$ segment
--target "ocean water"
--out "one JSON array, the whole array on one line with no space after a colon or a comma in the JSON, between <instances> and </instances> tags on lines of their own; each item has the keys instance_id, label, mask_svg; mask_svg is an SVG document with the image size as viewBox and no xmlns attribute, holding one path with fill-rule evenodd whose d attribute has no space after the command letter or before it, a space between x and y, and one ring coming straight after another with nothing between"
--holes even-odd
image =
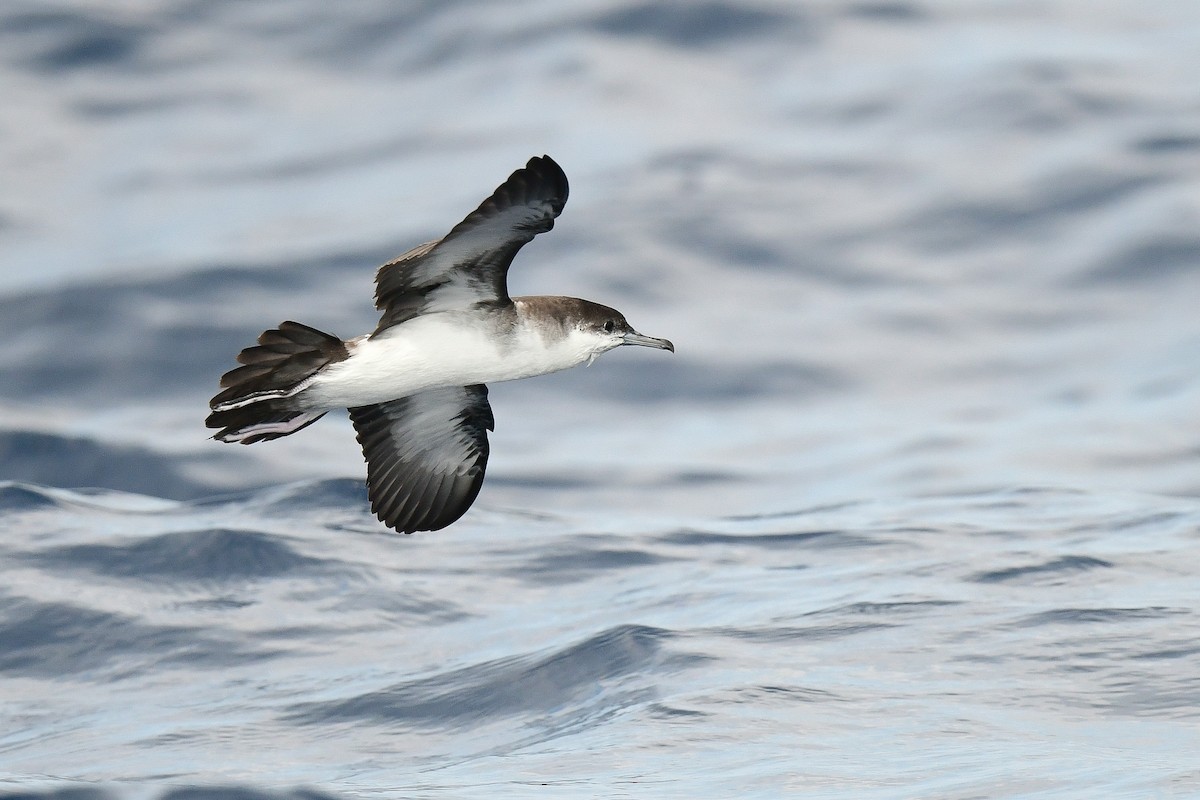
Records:
<instances>
[{"instance_id":1,"label":"ocean water","mask_svg":"<svg viewBox=\"0 0 1200 800\"><path fill-rule=\"evenodd\" d=\"M526 797L1131 798L1200 796L1200 86L1200 4L1130 0L469 3L10 0L0 13L0 611L0 797L44 800ZM488 481L461 522L436 534L391 535L369 515L353 429L337 414L289 439L245 448L211 442L202 422L218 377L261 330L291 318L348 337L371 329L374 266L454 225L512 170L542 152L562 163L573 187L556 229L523 249L509 277L514 294L577 294L621 309L641 332L674 340L677 355L624 348L586 368L490 388L496 423Z\"/></svg>"}]
</instances>

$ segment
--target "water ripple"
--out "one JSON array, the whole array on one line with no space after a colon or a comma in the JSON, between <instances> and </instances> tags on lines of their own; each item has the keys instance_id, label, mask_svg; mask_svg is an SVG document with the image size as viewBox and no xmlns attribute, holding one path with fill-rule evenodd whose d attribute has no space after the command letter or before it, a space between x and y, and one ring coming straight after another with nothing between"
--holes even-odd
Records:
<instances>
[{"instance_id":1,"label":"water ripple","mask_svg":"<svg viewBox=\"0 0 1200 800\"><path fill-rule=\"evenodd\" d=\"M173 532L117 544L88 544L53 547L24 557L45 568L82 569L106 576L172 583L179 581L224 581L274 577L327 567L329 563L306 557L298 553L281 538L256 531L219 529Z\"/></svg>"},{"instance_id":2,"label":"water ripple","mask_svg":"<svg viewBox=\"0 0 1200 800\"><path fill-rule=\"evenodd\" d=\"M557 652L543 656L526 655L492 661L336 701L298 705L292 709L291 718L306 724L322 724L337 721L362 721L440 727L448 725L466 726L510 716L524 717L572 709L579 711L595 702L597 694L610 696L623 679L658 673L668 664L683 665L679 657L663 652L663 644L674 636L668 630L628 625L609 629Z\"/></svg>"},{"instance_id":3,"label":"water ripple","mask_svg":"<svg viewBox=\"0 0 1200 800\"><path fill-rule=\"evenodd\" d=\"M0 651L0 671L12 674L50 678L77 675L102 669L122 672L143 670L148 662L214 668L221 668L269 658L273 652L192 628L149 624L127 615L105 612L64 602L44 602L21 598L0 597L0 639L5 645Z\"/></svg>"}]
</instances>

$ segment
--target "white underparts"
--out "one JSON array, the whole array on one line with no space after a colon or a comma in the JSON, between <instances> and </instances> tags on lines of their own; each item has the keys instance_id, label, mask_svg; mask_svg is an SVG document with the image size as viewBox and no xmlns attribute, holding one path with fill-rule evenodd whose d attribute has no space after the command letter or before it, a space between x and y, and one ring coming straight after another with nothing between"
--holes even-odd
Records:
<instances>
[{"instance_id":1,"label":"white underparts","mask_svg":"<svg viewBox=\"0 0 1200 800\"><path fill-rule=\"evenodd\" d=\"M561 326L552 329L518 315L516 326L497 332L496 319L488 311L431 313L407 321L373 338L353 342L348 359L330 365L315 376L298 400L303 408L311 410L369 405L405 397L432 388L507 381L559 371L582 363L617 344L610 337L575 329L563 336Z\"/></svg>"}]
</instances>

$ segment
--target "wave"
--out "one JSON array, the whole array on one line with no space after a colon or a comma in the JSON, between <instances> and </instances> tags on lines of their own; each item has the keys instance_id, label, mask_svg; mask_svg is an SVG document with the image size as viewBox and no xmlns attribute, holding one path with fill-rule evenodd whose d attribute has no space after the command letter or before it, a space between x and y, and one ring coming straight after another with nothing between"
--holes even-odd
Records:
<instances>
[{"instance_id":1,"label":"wave","mask_svg":"<svg viewBox=\"0 0 1200 800\"><path fill-rule=\"evenodd\" d=\"M185 475L185 459L155 451L148 446L112 443L88 438L26 430L0 430L0 461L3 465L5 479L19 482L76 488L83 487L107 489L173 499L190 499L213 493L215 487ZM4 500L0 498L0 508L4 508Z\"/></svg>"},{"instance_id":2,"label":"wave","mask_svg":"<svg viewBox=\"0 0 1200 800\"><path fill-rule=\"evenodd\" d=\"M299 704L290 711L289 718L303 724L325 724L350 721L430 727L468 727L507 717L594 715L600 705L610 709L631 702L635 694L638 703L646 702L646 693L653 694L653 676L696 662L699 657L668 653L662 646L675 635L665 629L636 625L623 625L599 632L575 644L547 654L534 654L498 659L338 700ZM630 692L637 687L645 692Z\"/></svg>"},{"instance_id":3,"label":"wave","mask_svg":"<svg viewBox=\"0 0 1200 800\"><path fill-rule=\"evenodd\" d=\"M26 560L44 568L88 571L97 575L173 584L180 581L239 581L277 577L328 567L330 563L301 555L280 537L255 530L210 529L178 531L114 544L82 544L53 547L25 556Z\"/></svg>"},{"instance_id":4,"label":"wave","mask_svg":"<svg viewBox=\"0 0 1200 800\"><path fill-rule=\"evenodd\" d=\"M289 790L272 790L236 785L214 785L210 786L185 786L172 788L155 795L157 800L337 800L337 795L309 788L300 788ZM145 797L141 792L125 794L119 790L99 788L90 784L81 786L71 784L41 789L24 789L14 793L0 793L0 800L119 800L122 796Z\"/></svg>"},{"instance_id":5,"label":"wave","mask_svg":"<svg viewBox=\"0 0 1200 800\"><path fill-rule=\"evenodd\" d=\"M5 645L0 651L0 673L49 679L85 675L91 680L113 680L160 666L218 669L267 658L279 651L252 645L231 635L184 626L151 624L129 615L98 610L63 601L41 601L22 597L0 596L0 639Z\"/></svg>"}]
</instances>

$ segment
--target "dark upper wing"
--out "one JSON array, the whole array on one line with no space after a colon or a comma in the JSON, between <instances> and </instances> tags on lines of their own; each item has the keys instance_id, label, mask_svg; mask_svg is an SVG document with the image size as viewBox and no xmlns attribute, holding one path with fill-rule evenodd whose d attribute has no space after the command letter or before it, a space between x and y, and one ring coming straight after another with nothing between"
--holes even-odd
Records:
<instances>
[{"instance_id":1,"label":"dark upper wing","mask_svg":"<svg viewBox=\"0 0 1200 800\"><path fill-rule=\"evenodd\" d=\"M470 307L478 303L508 303L506 273L517 251L538 234L550 230L568 198L568 181L561 168L548 156L531 158L525 167L514 172L492 195L440 240L421 245L380 268L376 277L376 307L384 313L374 334L420 314L435 311Z\"/></svg>"},{"instance_id":2,"label":"dark upper wing","mask_svg":"<svg viewBox=\"0 0 1200 800\"><path fill-rule=\"evenodd\" d=\"M484 384L470 386L439 388L389 402L350 409L350 415L368 465L367 485L372 511L388 526L402 533L443 528L460 518L475 500L483 481L489 450L487 432L495 427Z\"/></svg>"}]
</instances>

